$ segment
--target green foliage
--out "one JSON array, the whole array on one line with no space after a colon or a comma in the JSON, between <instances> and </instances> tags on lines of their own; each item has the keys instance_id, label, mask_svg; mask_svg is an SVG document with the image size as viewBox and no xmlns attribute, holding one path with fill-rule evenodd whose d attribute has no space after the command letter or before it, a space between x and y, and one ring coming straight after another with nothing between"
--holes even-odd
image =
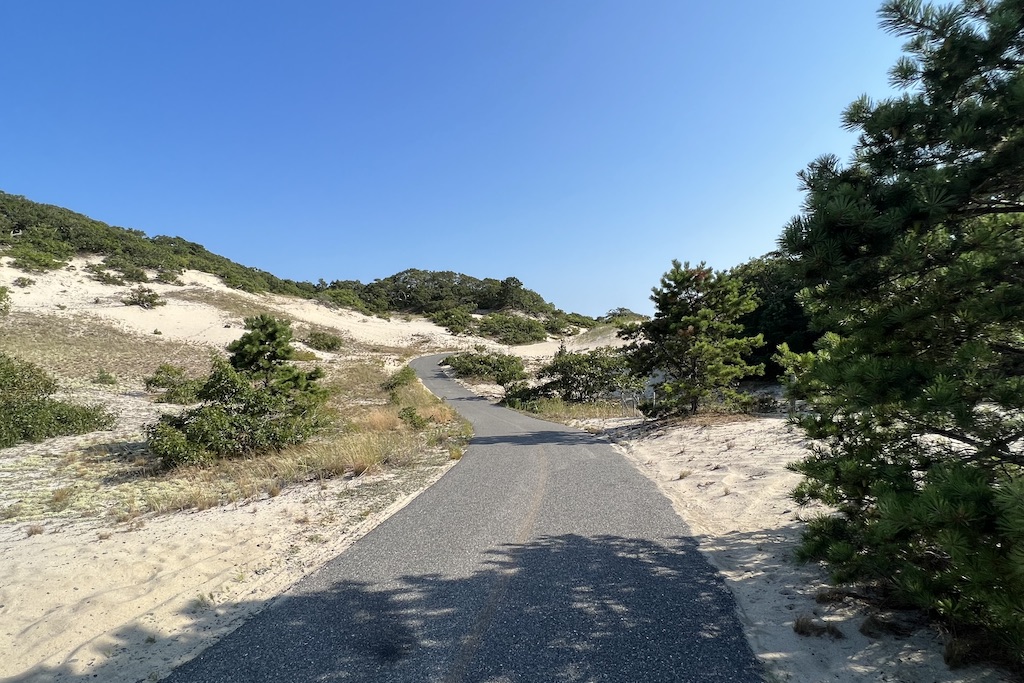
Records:
<instances>
[{"instance_id":1,"label":"green foliage","mask_svg":"<svg viewBox=\"0 0 1024 683\"><path fill-rule=\"evenodd\" d=\"M451 367L455 373L457 377L489 380L508 388L518 382L526 379L525 369L521 357L497 353L476 353L466 352L447 357L443 364Z\"/></svg>"},{"instance_id":2,"label":"green foliage","mask_svg":"<svg viewBox=\"0 0 1024 683\"><path fill-rule=\"evenodd\" d=\"M56 382L38 366L0 353L0 448L5 448L23 442L37 442L51 437L84 433L109 428L113 425L114 417L101 407L77 405L52 398L57 388Z\"/></svg>"},{"instance_id":3,"label":"green foliage","mask_svg":"<svg viewBox=\"0 0 1024 683\"><path fill-rule=\"evenodd\" d=\"M127 295L121 301L128 306L135 305L147 310L156 307L166 305L166 301L162 300L157 292L149 288L140 285L129 291Z\"/></svg>"},{"instance_id":4,"label":"green foliage","mask_svg":"<svg viewBox=\"0 0 1024 683\"><path fill-rule=\"evenodd\" d=\"M292 333L289 321L276 319L267 313L244 319L245 329L250 330L228 346L227 350L232 354L230 360L232 367L238 370L263 375L269 383L280 366L286 361L293 358L295 350L291 345Z\"/></svg>"},{"instance_id":5,"label":"green foliage","mask_svg":"<svg viewBox=\"0 0 1024 683\"><path fill-rule=\"evenodd\" d=\"M63 255L63 249L53 249L60 254L55 256L52 252L45 251L28 244L16 244L5 254L12 258L12 267L31 273L41 273L59 269L66 265L68 256Z\"/></svg>"},{"instance_id":6,"label":"green foliage","mask_svg":"<svg viewBox=\"0 0 1024 683\"><path fill-rule=\"evenodd\" d=\"M631 323L639 323L648 319L648 317L623 307L619 307L608 311L605 315L597 318L596 321L602 324L609 324L620 328Z\"/></svg>"},{"instance_id":7,"label":"green foliage","mask_svg":"<svg viewBox=\"0 0 1024 683\"><path fill-rule=\"evenodd\" d=\"M730 270L730 274L738 278L744 289L752 290L759 303L753 311L742 316L738 321L743 327L743 336L762 335L765 342L763 346L751 352L747 360L753 364L765 364L769 377L777 377L784 369L774 361L773 351L782 343L797 354L812 351L814 342L820 335L810 330L810 320L797 299L797 295L804 286L804 281L798 271L778 252L773 252L761 257L755 258Z\"/></svg>"},{"instance_id":8,"label":"green foliage","mask_svg":"<svg viewBox=\"0 0 1024 683\"><path fill-rule=\"evenodd\" d=\"M111 385L117 385L117 378L106 370L101 368L91 380L92 384Z\"/></svg>"},{"instance_id":9,"label":"green foliage","mask_svg":"<svg viewBox=\"0 0 1024 683\"><path fill-rule=\"evenodd\" d=\"M429 316L430 320L436 324L446 328L453 334L461 334L471 332L475 329L475 321L469 308L463 307L457 307L433 312Z\"/></svg>"},{"instance_id":10,"label":"green foliage","mask_svg":"<svg viewBox=\"0 0 1024 683\"><path fill-rule=\"evenodd\" d=\"M315 330L310 332L302 341L309 347L320 351L329 352L334 352L340 350L344 345L343 337L327 332Z\"/></svg>"},{"instance_id":11,"label":"green foliage","mask_svg":"<svg viewBox=\"0 0 1024 683\"><path fill-rule=\"evenodd\" d=\"M1024 492L1022 486L1024 419L1024 211L1020 189L1024 183L1024 121L1019 114L1024 96L1024 61L1020 58L1021 10L1009 2L956 2L941 6L896 0L882 6L883 26L908 38L905 55L892 70L893 81L911 90L903 96L874 103L865 97L851 104L843 116L847 127L861 133L851 165L844 167L833 157L822 157L801 174L806 194L805 211L787 226L780 242L808 285L802 296L817 328L830 330L802 381L815 411L802 425L821 445L795 469L806 476L795 495L801 500L820 500L838 509L836 519L809 527L804 555L826 560L840 579L880 581L897 595L945 616L955 628L984 626L1009 658L1024 662Z\"/></svg>"},{"instance_id":12,"label":"green foliage","mask_svg":"<svg viewBox=\"0 0 1024 683\"><path fill-rule=\"evenodd\" d=\"M144 383L147 390L164 389L165 391L158 397L158 401L167 403L187 405L197 402L199 393L204 385L204 380L188 377L182 368L165 363L160 365L152 376L144 379Z\"/></svg>"},{"instance_id":13,"label":"green foliage","mask_svg":"<svg viewBox=\"0 0 1024 683\"><path fill-rule=\"evenodd\" d=\"M382 383L382 388L386 391L394 393L397 389L413 384L417 379L416 373L408 364L396 372Z\"/></svg>"},{"instance_id":14,"label":"green foliage","mask_svg":"<svg viewBox=\"0 0 1024 683\"><path fill-rule=\"evenodd\" d=\"M109 272L102 263L87 264L85 268L90 274L91 279L106 285L113 285L117 286L126 284L125 280Z\"/></svg>"},{"instance_id":15,"label":"green foliage","mask_svg":"<svg viewBox=\"0 0 1024 683\"><path fill-rule=\"evenodd\" d=\"M425 314L438 324L446 327L456 334L472 332L471 313L475 311L514 311L545 320L562 316L559 322L550 324L560 329L570 326L585 327L590 319L576 314L564 314L513 276L501 281L489 278L483 280L450 271L429 271L410 269L365 285L357 281L335 281L328 284L322 280L315 287L319 299L367 313L384 315L393 312Z\"/></svg>"},{"instance_id":16,"label":"green foliage","mask_svg":"<svg viewBox=\"0 0 1024 683\"><path fill-rule=\"evenodd\" d=\"M11 307L10 293L7 287L0 286L0 318L9 315Z\"/></svg>"},{"instance_id":17,"label":"green foliage","mask_svg":"<svg viewBox=\"0 0 1024 683\"><path fill-rule=\"evenodd\" d=\"M597 321L590 317L574 313L567 314L561 311L556 311L542 321L545 329L549 334L555 335L574 334L583 329L589 329L597 325Z\"/></svg>"},{"instance_id":18,"label":"green foliage","mask_svg":"<svg viewBox=\"0 0 1024 683\"><path fill-rule=\"evenodd\" d=\"M655 378L662 412L695 412L710 400L728 406L742 407L747 399L734 389L739 379L763 372L763 366L750 366L743 358L763 344L762 336L742 336L743 326L736 321L756 308L756 300L751 289L745 289L737 278L725 272L716 272L702 264L695 267L673 260L671 269L662 277L660 287L654 289L652 297L656 307L655 318L643 322L628 324L620 332L620 336L633 341L627 348L635 374Z\"/></svg>"},{"instance_id":19,"label":"green foliage","mask_svg":"<svg viewBox=\"0 0 1024 683\"><path fill-rule=\"evenodd\" d=\"M324 422L320 409L326 397L325 392L316 382L323 376L320 368L306 373L286 363L291 354L289 323L265 315L246 319L247 333L228 347L232 354L228 360L215 358L213 371L197 395L202 404L177 416L165 416L147 431L150 449L170 466L207 463L220 458L260 454L303 442L319 430ZM166 371L166 376L178 376L174 371Z\"/></svg>"},{"instance_id":20,"label":"green foliage","mask_svg":"<svg viewBox=\"0 0 1024 683\"><path fill-rule=\"evenodd\" d=\"M412 406L403 407L399 412L399 418L413 429L418 430L425 429L429 424L428 420L418 414L416 408Z\"/></svg>"},{"instance_id":21,"label":"green foliage","mask_svg":"<svg viewBox=\"0 0 1024 683\"><path fill-rule=\"evenodd\" d=\"M586 352L568 352L563 345L551 361L540 368L537 373L538 378L548 380L540 389L540 393L556 395L565 401L592 402L611 392L633 390L639 389L636 379L630 371L628 360L622 351L617 349L601 348Z\"/></svg>"},{"instance_id":22,"label":"green foliage","mask_svg":"<svg viewBox=\"0 0 1024 683\"><path fill-rule=\"evenodd\" d=\"M507 345L518 345L543 341L547 339L547 333L543 323L537 320L517 315L510 315L498 313L490 313L480 320L477 327L480 334Z\"/></svg>"},{"instance_id":23,"label":"green foliage","mask_svg":"<svg viewBox=\"0 0 1024 683\"><path fill-rule=\"evenodd\" d=\"M26 288L32 285L36 282L35 280L27 277L19 276L12 281L13 285L20 288Z\"/></svg>"}]
</instances>

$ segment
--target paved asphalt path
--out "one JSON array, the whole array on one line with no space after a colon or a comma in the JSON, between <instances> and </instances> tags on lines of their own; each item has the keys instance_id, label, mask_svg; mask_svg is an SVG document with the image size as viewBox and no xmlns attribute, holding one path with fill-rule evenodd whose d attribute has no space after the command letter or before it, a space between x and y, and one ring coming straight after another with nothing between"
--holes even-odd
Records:
<instances>
[{"instance_id":1,"label":"paved asphalt path","mask_svg":"<svg viewBox=\"0 0 1024 683\"><path fill-rule=\"evenodd\" d=\"M682 681L762 681L761 670L744 638L730 593L700 554L666 498L613 449L594 436L495 407L448 379L437 367L437 356L418 359L412 365L428 387L472 422L476 435L461 462L430 488L319 571L303 579L281 599L165 679L169 683L344 681L545 683L551 681L609 681L631 683Z\"/></svg>"}]
</instances>

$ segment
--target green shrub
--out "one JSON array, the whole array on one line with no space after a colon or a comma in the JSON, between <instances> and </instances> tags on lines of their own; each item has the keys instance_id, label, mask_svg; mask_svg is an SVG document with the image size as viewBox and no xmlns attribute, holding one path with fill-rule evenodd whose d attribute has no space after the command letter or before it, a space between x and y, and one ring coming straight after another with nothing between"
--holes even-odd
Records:
<instances>
[{"instance_id":1,"label":"green shrub","mask_svg":"<svg viewBox=\"0 0 1024 683\"><path fill-rule=\"evenodd\" d=\"M85 268L90 274L90 278L102 284L119 286L126 284L126 281L107 271L103 264L88 264Z\"/></svg>"},{"instance_id":2,"label":"green shrub","mask_svg":"<svg viewBox=\"0 0 1024 683\"><path fill-rule=\"evenodd\" d=\"M525 370L522 361L519 357L500 353L474 353L466 352L447 357L442 364L450 366L458 377L479 379L493 381L507 388L526 378Z\"/></svg>"},{"instance_id":3,"label":"green shrub","mask_svg":"<svg viewBox=\"0 0 1024 683\"><path fill-rule=\"evenodd\" d=\"M180 273L172 270L160 270L154 278L154 281L175 286L183 286L184 284L180 277Z\"/></svg>"},{"instance_id":4,"label":"green shrub","mask_svg":"<svg viewBox=\"0 0 1024 683\"><path fill-rule=\"evenodd\" d=\"M20 288L25 288L35 284L36 280L26 277L20 276L13 280L12 284Z\"/></svg>"},{"instance_id":5,"label":"green shrub","mask_svg":"<svg viewBox=\"0 0 1024 683\"><path fill-rule=\"evenodd\" d=\"M436 324L446 328L453 334L461 334L472 331L475 326L475 321L469 309L460 307L436 311L429 315L429 319Z\"/></svg>"},{"instance_id":6,"label":"green shrub","mask_svg":"<svg viewBox=\"0 0 1024 683\"><path fill-rule=\"evenodd\" d=\"M8 315L11 307L10 294L8 288L0 286L0 317Z\"/></svg>"},{"instance_id":7,"label":"green shrub","mask_svg":"<svg viewBox=\"0 0 1024 683\"><path fill-rule=\"evenodd\" d=\"M110 428L115 418L100 406L83 406L57 400L51 397L56 390L56 382L38 366L0 353L0 449L26 441L37 442L50 437L77 434Z\"/></svg>"},{"instance_id":8,"label":"green shrub","mask_svg":"<svg viewBox=\"0 0 1024 683\"><path fill-rule=\"evenodd\" d=\"M91 381L93 384L112 385L117 385L117 378L106 370L101 368L96 375Z\"/></svg>"},{"instance_id":9,"label":"green shrub","mask_svg":"<svg viewBox=\"0 0 1024 683\"><path fill-rule=\"evenodd\" d=\"M170 466L207 463L220 458L261 454L304 442L324 425L321 409L327 394L316 382L323 376L320 368L304 372L286 362L294 352L290 345L291 331L288 322L264 315L246 319L247 333L227 347L232 355L228 360L215 358L213 371L198 394L201 405L176 416L163 416L160 422L146 429L150 450Z\"/></svg>"},{"instance_id":10,"label":"green shrub","mask_svg":"<svg viewBox=\"0 0 1024 683\"><path fill-rule=\"evenodd\" d=\"M140 285L128 293L121 301L128 306L135 305L145 309L151 309L158 306L166 305L166 301L162 300L157 292L149 288Z\"/></svg>"},{"instance_id":11,"label":"green shrub","mask_svg":"<svg viewBox=\"0 0 1024 683\"><path fill-rule=\"evenodd\" d=\"M198 395L204 384L204 380L189 378L183 369L166 363L159 366L153 376L144 379L144 383L148 391L159 389L166 390L156 399L160 402L185 405L195 403L198 399Z\"/></svg>"},{"instance_id":12,"label":"green shrub","mask_svg":"<svg viewBox=\"0 0 1024 683\"><path fill-rule=\"evenodd\" d=\"M396 372L383 382L381 386L385 391L392 392L402 387L407 386L415 382L417 378L415 371L411 367L407 365Z\"/></svg>"},{"instance_id":13,"label":"green shrub","mask_svg":"<svg viewBox=\"0 0 1024 683\"><path fill-rule=\"evenodd\" d=\"M537 320L516 315L510 315L498 313L491 313L484 317L478 324L478 330L480 334L494 339L502 344L513 345L525 344L543 341L547 338L547 333L543 324Z\"/></svg>"},{"instance_id":14,"label":"green shrub","mask_svg":"<svg viewBox=\"0 0 1024 683\"><path fill-rule=\"evenodd\" d=\"M556 395L566 401L593 401L605 394L619 390L633 390L642 389L630 372L625 354L618 350L602 348L583 353L569 352L562 346L551 361L539 369L537 374L538 378L550 380L541 388L543 392Z\"/></svg>"},{"instance_id":15,"label":"green shrub","mask_svg":"<svg viewBox=\"0 0 1024 683\"><path fill-rule=\"evenodd\" d=\"M60 258L27 244L20 244L10 249L6 254L12 258L11 266L27 272L40 273L59 269L68 264L66 258Z\"/></svg>"},{"instance_id":16,"label":"green shrub","mask_svg":"<svg viewBox=\"0 0 1024 683\"><path fill-rule=\"evenodd\" d=\"M145 271L130 259L121 255L114 255L106 258L103 264L108 268L119 272L121 278L128 282L142 283L150 281Z\"/></svg>"},{"instance_id":17,"label":"green shrub","mask_svg":"<svg viewBox=\"0 0 1024 683\"><path fill-rule=\"evenodd\" d=\"M332 352L340 350L344 344L344 340L340 336L327 332L315 330L310 332L302 341L311 348L321 351L328 352Z\"/></svg>"},{"instance_id":18,"label":"green shrub","mask_svg":"<svg viewBox=\"0 0 1024 683\"><path fill-rule=\"evenodd\" d=\"M402 408L399 412L400 419L414 429L419 430L426 428L429 423L427 419L419 415L415 407L410 406Z\"/></svg>"}]
</instances>

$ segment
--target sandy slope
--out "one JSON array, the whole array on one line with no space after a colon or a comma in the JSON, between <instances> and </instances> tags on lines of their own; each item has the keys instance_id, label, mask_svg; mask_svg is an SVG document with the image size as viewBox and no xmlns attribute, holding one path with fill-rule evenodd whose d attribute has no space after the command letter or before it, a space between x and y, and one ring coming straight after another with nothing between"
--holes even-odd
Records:
<instances>
[{"instance_id":1,"label":"sandy slope","mask_svg":"<svg viewBox=\"0 0 1024 683\"><path fill-rule=\"evenodd\" d=\"M51 521L42 525L42 533L30 536L28 523L0 523L0 676L9 681L132 681L155 679L232 628L304 574L313 571L443 473L445 465L423 469L396 485L379 487L373 477L290 488L277 497L216 509L136 520L119 525L94 521ZM1005 680L997 671L977 668L950 673L941 661L941 635L926 626L908 637L867 638L857 631L867 612L853 600L821 606L813 595L827 583L817 567L797 567L789 560L804 517L814 511L797 509L786 496L797 480L784 466L804 454L806 443L780 417L648 427L629 420L601 424L611 441L666 493L732 587L751 643L776 680L799 683L823 681L986 682ZM110 324L132 334L150 335L158 328L164 337L206 349L221 348L241 334L241 318L259 309L287 316L298 324L329 328L362 345L398 349L470 348L481 341L452 335L421 318L382 320L284 297L251 295L228 290L214 276L186 272L183 287L149 284L170 302L152 311L122 305L120 300L130 287L108 288L85 277L80 259L74 269L40 277L30 288L11 288L15 311ZM792 626L798 616L810 616L836 625L844 639L797 637ZM71 442L57 439L31 447L39 457L58 458ZM557 341L514 350L529 359L553 355ZM577 350L615 341L608 337L569 343ZM0 261L0 286L21 275ZM0 460L20 457L18 448L0 451Z\"/></svg>"}]
</instances>

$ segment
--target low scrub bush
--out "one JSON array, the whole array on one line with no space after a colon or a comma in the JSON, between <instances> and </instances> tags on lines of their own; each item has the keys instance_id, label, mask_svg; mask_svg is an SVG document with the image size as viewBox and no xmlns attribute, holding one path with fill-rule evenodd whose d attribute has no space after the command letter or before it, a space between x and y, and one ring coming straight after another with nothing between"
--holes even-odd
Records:
<instances>
[{"instance_id":1,"label":"low scrub bush","mask_svg":"<svg viewBox=\"0 0 1024 683\"><path fill-rule=\"evenodd\" d=\"M51 398L57 388L56 381L38 366L0 353L0 448L7 447L23 442L37 442L50 437L77 434L110 428L115 418L100 406L83 406Z\"/></svg>"},{"instance_id":2,"label":"low scrub bush","mask_svg":"<svg viewBox=\"0 0 1024 683\"><path fill-rule=\"evenodd\" d=\"M470 332L474 330L475 326L475 321L469 309L460 307L436 311L429 315L429 319L439 326L447 328L451 333L456 335Z\"/></svg>"},{"instance_id":3,"label":"low scrub bush","mask_svg":"<svg viewBox=\"0 0 1024 683\"><path fill-rule=\"evenodd\" d=\"M13 280L12 284L20 288L25 288L35 284L35 280L31 278L20 276Z\"/></svg>"},{"instance_id":4,"label":"low scrub bush","mask_svg":"<svg viewBox=\"0 0 1024 683\"><path fill-rule=\"evenodd\" d=\"M185 405L196 403L198 399L198 395L204 384L202 379L189 378L183 369L170 364L165 363L160 365L152 376L144 379L145 388L149 391L160 389L166 390L156 399L160 402Z\"/></svg>"},{"instance_id":5,"label":"low scrub bush","mask_svg":"<svg viewBox=\"0 0 1024 683\"><path fill-rule=\"evenodd\" d=\"M477 353L467 352L449 356L442 364L450 366L458 377L492 381L507 388L515 383L527 379L522 361L519 357L506 354L494 353Z\"/></svg>"},{"instance_id":6,"label":"low scrub bush","mask_svg":"<svg viewBox=\"0 0 1024 683\"><path fill-rule=\"evenodd\" d=\"M382 387L385 391L394 392L398 389L413 384L417 378L415 371L409 366L405 366L382 383Z\"/></svg>"},{"instance_id":7,"label":"low scrub bush","mask_svg":"<svg viewBox=\"0 0 1024 683\"><path fill-rule=\"evenodd\" d=\"M510 315L498 313L491 313L478 322L477 329L481 335L492 338L503 344L512 345L518 345L544 341L548 337L543 323L537 320L517 315Z\"/></svg>"},{"instance_id":8,"label":"low scrub bush","mask_svg":"<svg viewBox=\"0 0 1024 683\"><path fill-rule=\"evenodd\" d=\"M0 286L0 317L3 317L9 314L11 306L10 295L9 291L6 287Z\"/></svg>"},{"instance_id":9,"label":"low scrub bush","mask_svg":"<svg viewBox=\"0 0 1024 683\"><path fill-rule=\"evenodd\" d=\"M248 332L227 347L231 354L228 360L215 358L213 371L197 395L202 404L175 416L163 416L158 424L149 426L147 433L150 450L170 466L204 464L224 458L262 454L303 442L325 425L322 409L327 393L316 383L323 375L319 368L306 373L287 363L295 351L290 345L291 331L288 322L261 315L245 320Z\"/></svg>"},{"instance_id":10,"label":"low scrub bush","mask_svg":"<svg viewBox=\"0 0 1024 683\"><path fill-rule=\"evenodd\" d=\"M154 278L154 281L175 286L183 286L184 282L180 278L180 272L169 270L160 270Z\"/></svg>"},{"instance_id":11,"label":"low scrub bush","mask_svg":"<svg viewBox=\"0 0 1024 683\"><path fill-rule=\"evenodd\" d=\"M61 255L42 250L28 244L18 244L11 248L6 255L12 258L12 266L16 268L27 272L40 273L59 269L67 265L67 261L74 253L64 249L58 244L53 250Z\"/></svg>"},{"instance_id":12,"label":"low scrub bush","mask_svg":"<svg viewBox=\"0 0 1024 683\"><path fill-rule=\"evenodd\" d=\"M162 300L157 292L149 288L140 285L129 292L121 301L126 305L133 305L138 306L144 309L151 309L155 307L165 305L166 301Z\"/></svg>"},{"instance_id":13,"label":"low scrub bush","mask_svg":"<svg viewBox=\"0 0 1024 683\"><path fill-rule=\"evenodd\" d=\"M109 385L117 385L117 378L112 374L106 370L101 368L91 380L92 384Z\"/></svg>"},{"instance_id":14,"label":"low scrub bush","mask_svg":"<svg viewBox=\"0 0 1024 683\"><path fill-rule=\"evenodd\" d=\"M340 350L344 344L344 339L337 335L328 332L315 330L310 332L302 341L305 345L317 350L327 352L334 352Z\"/></svg>"},{"instance_id":15,"label":"low scrub bush","mask_svg":"<svg viewBox=\"0 0 1024 683\"><path fill-rule=\"evenodd\" d=\"M90 264L84 267L90 274L91 279L102 284L120 286L126 284L125 280L110 272L106 268L103 264Z\"/></svg>"},{"instance_id":16,"label":"low scrub bush","mask_svg":"<svg viewBox=\"0 0 1024 683\"><path fill-rule=\"evenodd\" d=\"M567 401L593 401L605 395L615 391L635 390L642 387L642 380L638 382L629 371L627 358L621 351L605 348L601 348L586 352L568 352L563 345L551 361L540 368L537 374L539 378L548 380L543 386L542 392L556 395Z\"/></svg>"},{"instance_id":17,"label":"low scrub bush","mask_svg":"<svg viewBox=\"0 0 1024 683\"><path fill-rule=\"evenodd\" d=\"M399 412L399 418L409 426L415 430L421 430L427 427L429 423L427 419L419 415L415 407L408 406L403 408Z\"/></svg>"}]
</instances>

